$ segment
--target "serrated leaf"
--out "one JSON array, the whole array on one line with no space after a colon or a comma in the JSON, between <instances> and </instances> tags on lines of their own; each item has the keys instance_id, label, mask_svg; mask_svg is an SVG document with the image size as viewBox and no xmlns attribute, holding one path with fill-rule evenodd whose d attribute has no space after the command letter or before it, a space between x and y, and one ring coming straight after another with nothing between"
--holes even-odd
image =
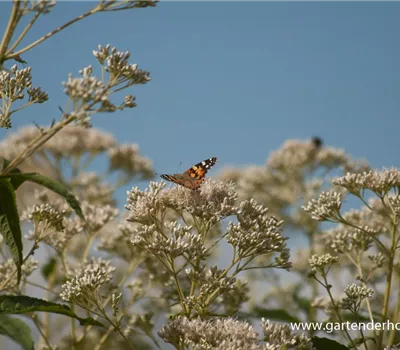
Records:
<instances>
[{"instance_id":1,"label":"serrated leaf","mask_svg":"<svg viewBox=\"0 0 400 350\"><path fill-rule=\"evenodd\" d=\"M349 348L342 344L338 343L338 342L328 338L315 337L315 336L311 338L313 345L316 350L349 350Z\"/></svg>"},{"instance_id":2,"label":"serrated leaf","mask_svg":"<svg viewBox=\"0 0 400 350\"><path fill-rule=\"evenodd\" d=\"M46 176L36 173L10 173L6 175L2 175L2 177L6 177L17 183L21 184L26 181L30 181L41 185L49 189L63 197L79 217L84 221L84 217L78 201L75 196L71 193L65 185L61 183L51 179Z\"/></svg>"},{"instance_id":3,"label":"serrated leaf","mask_svg":"<svg viewBox=\"0 0 400 350\"><path fill-rule=\"evenodd\" d=\"M85 326L90 325L94 325L104 327L104 325L90 317L86 318L82 318L78 316L71 310L69 306L62 304L53 303L45 300L30 297L26 296L22 296L2 295L0 298L0 314L23 314L31 312L46 312L64 315L78 320L80 324Z\"/></svg>"},{"instance_id":4,"label":"serrated leaf","mask_svg":"<svg viewBox=\"0 0 400 350\"><path fill-rule=\"evenodd\" d=\"M31 331L30 327L26 325L23 321L17 318L13 318L5 315L0 315L0 334L5 336L13 340L21 346L25 350L34 350L34 343L32 339Z\"/></svg>"},{"instance_id":5,"label":"serrated leaf","mask_svg":"<svg viewBox=\"0 0 400 350\"><path fill-rule=\"evenodd\" d=\"M260 307L255 307L255 308L251 310L251 313L255 315L256 317L261 318L263 318L262 317L267 319L280 321L296 323L300 323L301 321L297 318L289 314L286 310L282 309L268 309Z\"/></svg>"},{"instance_id":6,"label":"serrated leaf","mask_svg":"<svg viewBox=\"0 0 400 350\"><path fill-rule=\"evenodd\" d=\"M19 283L21 277L22 253L23 248L21 234L20 221L16 204L15 192L10 180L2 178L4 179L0 179L0 232L4 238L4 240L11 253L17 268L17 278Z\"/></svg>"}]
</instances>

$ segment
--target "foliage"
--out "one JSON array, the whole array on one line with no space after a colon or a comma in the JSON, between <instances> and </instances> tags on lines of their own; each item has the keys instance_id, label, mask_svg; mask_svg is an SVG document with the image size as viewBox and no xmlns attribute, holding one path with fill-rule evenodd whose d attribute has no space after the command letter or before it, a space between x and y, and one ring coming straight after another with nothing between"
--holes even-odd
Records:
<instances>
[{"instance_id":1,"label":"foliage","mask_svg":"<svg viewBox=\"0 0 400 350\"><path fill-rule=\"evenodd\" d=\"M154 175L150 160L141 155L137 145L118 143L112 136L92 126L95 114L137 107L135 97L129 94L117 102L120 91L150 82L150 74L129 61L130 54L105 45L92 52L101 70L98 78L92 65L83 68L77 77L69 76L63 87L68 100L50 126L28 126L11 134L0 143L0 293L0 334L12 340L24 349L53 349L115 348L126 349L176 348L183 349L300 349L394 348L399 339L396 330L330 329L334 322L398 322L400 307L398 250L400 246L400 173L398 169L371 170L365 162L354 160L342 150L326 146L317 138L308 141L290 140L270 155L265 165L238 169L225 169L218 180L206 180L197 192L177 185L167 188L165 182L150 182L145 190L135 186L127 194L126 213L119 213L114 195L116 190L134 180L150 180ZM34 23L56 5L49 1L14 1L9 22L0 45L0 127L11 128L13 116L22 109L46 102L49 97L41 88L33 87L34 76L31 67L9 66L10 62L26 63L21 56L65 28L96 13L143 8L156 5L154 1L102 1L90 10L22 48L21 43ZM302 245L291 262L289 248L295 235L303 237ZM104 174L89 171L99 156L109 164ZM302 322L319 322L321 329L293 329ZM344 200L352 204L360 203L360 209L345 210ZM36 341L26 320L41 334ZM29 24L16 36L16 30L27 19ZM34 289L39 298L28 296ZM223 251L224 261L217 260ZM41 275L34 273L40 267Z\"/></svg>"}]
</instances>

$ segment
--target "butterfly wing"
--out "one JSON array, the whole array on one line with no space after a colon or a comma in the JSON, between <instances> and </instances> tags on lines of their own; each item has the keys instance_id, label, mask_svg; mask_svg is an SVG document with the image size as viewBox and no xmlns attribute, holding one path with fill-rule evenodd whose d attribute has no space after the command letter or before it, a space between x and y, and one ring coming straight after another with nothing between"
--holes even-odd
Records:
<instances>
[{"instance_id":1,"label":"butterfly wing","mask_svg":"<svg viewBox=\"0 0 400 350\"><path fill-rule=\"evenodd\" d=\"M198 163L185 171L184 174L186 174L190 176L190 178L198 180L203 180L206 174L211 167L216 164L217 158L215 157L211 158L210 158Z\"/></svg>"},{"instance_id":2,"label":"butterfly wing","mask_svg":"<svg viewBox=\"0 0 400 350\"><path fill-rule=\"evenodd\" d=\"M180 185L184 186L184 185L183 181L176 177L177 176L167 174L164 174L160 175L160 177L168 181L176 183ZM179 175L178 173L177 175Z\"/></svg>"},{"instance_id":3,"label":"butterfly wing","mask_svg":"<svg viewBox=\"0 0 400 350\"><path fill-rule=\"evenodd\" d=\"M173 174L175 175L162 174L161 177L166 180L170 181L183 186L190 189L195 190L199 188L201 184L204 180L206 174L211 167L216 163L217 159L218 158L214 157L200 162L188 169L182 174Z\"/></svg>"}]
</instances>

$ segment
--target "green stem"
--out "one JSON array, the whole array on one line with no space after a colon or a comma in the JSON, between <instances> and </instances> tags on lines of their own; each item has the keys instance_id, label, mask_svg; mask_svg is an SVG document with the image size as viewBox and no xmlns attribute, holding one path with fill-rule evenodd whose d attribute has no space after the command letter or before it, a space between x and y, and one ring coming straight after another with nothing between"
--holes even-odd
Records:
<instances>
[{"instance_id":1,"label":"green stem","mask_svg":"<svg viewBox=\"0 0 400 350\"><path fill-rule=\"evenodd\" d=\"M121 287L125 282L132 272L134 268L142 262L142 258L140 261L132 261L128 267L124 276L120 281L117 286L117 289ZM89 325L90 326L85 327L84 331L80 338L78 338L77 343L79 343L82 341L93 326ZM112 298L112 295L109 295L109 296L104 302L101 307L104 308L108 305ZM94 317L95 321L98 317Z\"/></svg>"},{"instance_id":2,"label":"green stem","mask_svg":"<svg viewBox=\"0 0 400 350\"><path fill-rule=\"evenodd\" d=\"M331 290L331 287L328 282L327 279L326 275L323 274L322 276L324 280L324 282L323 284L321 283L325 288L326 289L330 299L335 312L341 324L343 324L344 323L341 317L338 306L337 306L335 301L330 290ZM344 328L344 331L349 340L355 350L357 348L346 328Z\"/></svg>"},{"instance_id":3,"label":"green stem","mask_svg":"<svg viewBox=\"0 0 400 350\"><path fill-rule=\"evenodd\" d=\"M381 319L382 323L386 321L387 319L389 305L391 289L393 272L394 266L394 259L396 248L397 243L396 242L396 236L397 226L395 223L392 228L391 234L392 238L392 244L390 253L388 261L388 272L386 280L386 285L385 289L383 309ZM382 348L383 338L384 333L382 329L379 334L378 343L378 348Z\"/></svg>"},{"instance_id":4,"label":"green stem","mask_svg":"<svg viewBox=\"0 0 400 350\"><path fill-rule=\"evenodd\" d=\"M181 306L182 306L184 312L187 316L188 318L190 315L190 311L188 308L188 307L185 302L185 297L179 282L176 270L175 269L174 262L173 260L170 262L172 274L174 279L179 297Z\"/></svg>"}]
</instances>

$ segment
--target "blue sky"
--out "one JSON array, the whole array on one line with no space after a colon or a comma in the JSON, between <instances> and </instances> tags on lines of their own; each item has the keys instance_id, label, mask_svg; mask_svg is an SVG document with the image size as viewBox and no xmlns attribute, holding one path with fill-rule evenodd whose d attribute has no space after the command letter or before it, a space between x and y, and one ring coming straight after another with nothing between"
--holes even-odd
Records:
<instances>
[{"instance_id":1,"label":"blue sky","mask_svg":"<svg viewBox=\"0 0 400 350\"><path fill-rule=\"evenodd\" d=\"M399 166L400 94L400 2L162 2L155 8L95 15L72 26L22 56L33 68L34 83L49 93L50 99L47 103L30 108L16 115L13 122L15 128L34 122L44 126L59 115L58 107L66 102L61 82L66 80L71 71L75 76L81 68L91 63L96 68L92 51L99 44L111 44L122 50L130 49L134 63L151 72L152 80L148 85L134 87L131 92L137 97L138 107L113 114L98 115L92 120L95 126L112 133L121 142L138 143L143 155L150 157L157 172L175 172L181 161L184 169L203 159L216 156L220 159L215 168L231 165L263 164L269 153L289 138L305 139L316 135L322 137L327 145L344 148L355 157L366 158L376 167ZM94 2L59 2L51 12L35 25L24 43L29 43L94 6ZM12 2L0 2L0 32L4 33ZM0 129L0 137L4 137L5 131ZM122 191L119 198L124 201Z\"/></svg>"},{"instance_id":2,"label":"blue sky","mask_svg":"<svg viewBox=\"0 0 400 350\"><path fill-rule=\"evenodd\" d=\"M34 82L49 93L50 101L19 114L13 120L15 128L32 122L46 124L59 115L58 107L66 102L61 84L71 71L75 76L83 66L96 63L91 52L100 44L111 44L122 50L130 49L132 60L151 73L153 79L148 85L134 87L131 92L137 96L138 107L113 114L98 115L92 120L95 126L113 133L119 141L138 143L143 154L151 158L157 172L175 172L182 160L184 169L205 158L215 156L219 157L218 169L228 165L262 164L272 150L276 149L288 138L307 138L318 134L327 144L343 148L356 157L366 157L376 167L399 165L400 95L400 2L162 2L155 8L95 15L61 32L23 56L33 68ZM26 42L30 42L93 6L93 2L59 2L52 11L34 26ZM0 30L4 30L11 6L10 2L0 2Z\"/></svg>"}]
</instances>

